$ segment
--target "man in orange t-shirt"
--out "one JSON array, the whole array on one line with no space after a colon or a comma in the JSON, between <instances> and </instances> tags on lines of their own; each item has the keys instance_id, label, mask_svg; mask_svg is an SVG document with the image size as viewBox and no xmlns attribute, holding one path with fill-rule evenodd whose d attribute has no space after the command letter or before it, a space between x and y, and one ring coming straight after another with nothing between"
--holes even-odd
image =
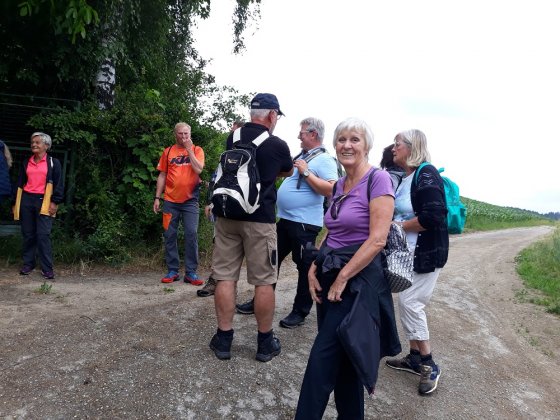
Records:
<instances>
[{"instance_id":1,"label":"man in orange t-shirt","mask_svg":"<svg viewBox=\"0 0 560 420\"><path fill-rule=\"evenodd\" d=\"M197 234L199 218L199 203L200 175L204 166L204 152L202 148L194 145L191 136L191 127L183 122L178 122L174 130L176 144L165 149L159 161L157 168L160 172L157 181L156 193L154 198L153 211L157 214L161 208L161 201L163 201L163 221L165 244L165 256L168 272L166 276L161 279L161 283L170 283L179 280L179 257L177 243L177 233L180 219L183 223L185 253L185 271L184 282L199 286L204 283L196 273L198 265L198 241Z\"/></svg>"}]
</instances>

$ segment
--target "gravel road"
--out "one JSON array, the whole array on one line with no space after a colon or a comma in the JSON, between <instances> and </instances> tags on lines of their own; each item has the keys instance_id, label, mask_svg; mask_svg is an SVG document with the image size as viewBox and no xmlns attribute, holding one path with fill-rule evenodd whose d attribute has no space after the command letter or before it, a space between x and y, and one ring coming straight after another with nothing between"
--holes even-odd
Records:
<instances>
[{"instance_id":1,"label":"gravel road","mask_svg":"<svg viewBox=\"0 0 560 420\"><path fill-rule=\"evenodd\" d=\"M213 298L196 298L195 287L181 283L173 283L174 292L164 292L158 272L129 273L98 271L60 273L49 295L34 292L43 282L37 272L26 278L13 273L13 269L0 268L0 419L74 418L132 419L137 418L202 419L291 419L293 415L309 351L316 332L314 310L304 326L294 330L275 329L282 343L282 355L265 364L256 361L256 323L252 316L237 315L231 361L218 361L207 346L215 329ZM515 418L560 419L560 318L524 301L521 282L515 272L514 257L522 248L550 232L549 227L534 227L452 236L449 262L442 272L429 311L434 356L443 369L438 391L426 398L416 394L417 376L390 370L382 364L375 396L366 401L366 418L438 419ZM275 324L290 311L296 280L294 265L288 260L283 266L278 286ZM243 301L252 294L246 282L240 282L238 300ZM337 415L331 402L323 418L334 419Z\"/></svg>"}]
</instances>

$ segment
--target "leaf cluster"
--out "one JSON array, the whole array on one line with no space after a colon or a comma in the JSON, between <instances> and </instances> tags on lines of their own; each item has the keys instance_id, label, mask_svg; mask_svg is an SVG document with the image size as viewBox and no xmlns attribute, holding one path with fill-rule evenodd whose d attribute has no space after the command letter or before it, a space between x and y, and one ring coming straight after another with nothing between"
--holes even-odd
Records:
<instances>
[{"instance_id":1,"label":"leaf cluster","mask_svg":"<svg viewBox=\"0 0 560 420\"><path fill-rule=\"evenodd\" d=\"M65 187L70 200L60 213L64 215L64 229L68 238L80 244L84 257L115 263L128 260L130 244L149 243L160 245L161 219L151 211L157 173L155 168L163 150L174 142L173 129L176 122L185 121L191 125L194 142L205 150L206 166L201 179L208 180L224 147L225 131L234 120L242 118L239 111L249 103L250 94L240 94L235 88L216 85L214 77L205 72L206 60L200 57L193 45L192 31L197 19L209 17L210 0L63 0L54 2L42 0L5 0L0 7L0 36L4 45L0 45L0 92L79 100L80 106L72 108L57 106L33 117L28 123L31 128L47 132L54 138L54 146L70 149L73 162ZM95 83L101 64L112 65L116 75L114 107L101 111L95 95ZM242 28L256 13L251 6L258 6L261 0L239 0L235 15L235 42L242 46ZM209 238L207 246L211 247L211 227L202 222L203 236Z\"/></svg>"}]
</instances>

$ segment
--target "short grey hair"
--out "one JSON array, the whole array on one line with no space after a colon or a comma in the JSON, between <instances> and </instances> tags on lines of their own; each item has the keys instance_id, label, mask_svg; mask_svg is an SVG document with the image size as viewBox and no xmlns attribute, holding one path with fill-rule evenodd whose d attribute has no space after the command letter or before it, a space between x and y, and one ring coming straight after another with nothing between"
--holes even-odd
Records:
<instances>
[{"instance_id":1,"label":"short grey hair","mask_svg":"<svg viewBox=\"0 0 560 420\"><path fill-rule=\"evenodd\" d=\"M174 133L177 133L178 128L184 126L188 127L189 130L192 130L191 126L188 124L184 122L179 122L175 125L174 129Z\"/></svg>"},{"instance_id":2,"label":"short grey hair","mask_svg":"<svg viewBox=\"0 0 560 420\"><path fill-rule=\"evenodd\" d=\"M271 111L278 111L274 109L251 109L250 112L250 116L253 120L253 118L258 119L265 119Z\"/></svg>"},{"instance_id":3,"label":"short grey hair","mask_svg":"<svg viewBox=\"0 0 560 420\"><path fill-rule=\"evenodd\" d=\"M352 117L346 119L340 123L339 123L334 132L333 141L333 147L336 149L337 140L341 132L347 130L352 130L357 131L364 135L366 143L367 152L368 154L373 146L373 141L374 139L372 130L366 122L362 120L357 118Z\"/></svg>"},{"instance_id":4,"label":"short grey hair","mask_svg":"<svg viewBox=\"0 0 560 420\"><path fill-rule=\"evenodd\" d=\"M411 168L417 168L424 162L430 162L431 158L427 146L427 140L425 134L421 131L417 129L412 129L398 133L395 137L395 142L399 139L410 149L411 153L406 162L407 166Z\"/></svg>"},{"instance_id":5,"label":"short grey hair","mask_svg":"<svg viewBox=\"0 0 560 420\"><path fill-rule=\"evenodd\" d=\"M32 140L35 137L40 137L43 143L47 146L47 150L51 150L50 149L52 145L52 141L51 137L47 134L42 132L35 132L31 135L30 139Z\"/></svg>"},{"instance_id":6,"label":"short grey hair","mask_svg":"<svg viewBox=\"0 0 560 420\"><path fill-rule=\"evenodd\" d=\"M317 133L317 137L320 141L322 143L324 138L325 128L325 126L322 120L316 118L310 117L308 117L301 121L300 124L302 126L307 125L307 130L311 132L313 132L312 131Z\"/></svg>"}]
</instances>

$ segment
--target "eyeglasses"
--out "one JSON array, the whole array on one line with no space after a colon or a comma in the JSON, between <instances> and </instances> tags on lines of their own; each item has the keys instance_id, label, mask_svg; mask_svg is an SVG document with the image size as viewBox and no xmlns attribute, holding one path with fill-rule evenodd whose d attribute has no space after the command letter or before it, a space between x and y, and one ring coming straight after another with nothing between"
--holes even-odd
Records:
<instances>
[{"instance_id":1,"label":"eyeglasses","mask_svg":"<svg viewBox=\"0 0 560 420\"><path fill-rule=\"evenodd\" d=\"M337 220L339 214L339 210L341 205L343 202L348 196L348 194L342 194L334 199L331 204L330 213L331 217L333 220Z\"/></svg>"},{"instance_id":2,"label":"eyeglasses","mask_svg":"<svg viewBox=\"0 0 560 420\"><path fill-rule=\"evenodd\" d=\"M277 118L278 119L279 119L283 116L281 115L279 110L275 110Z\"/></svg>"},{"instance_id":3,"label":"eyeglasses","mask_svg":"<svg viewBox=\"0 0 560 420\"><path fill-rule=\"evenodd\" d=\"M299 137L300 137L307 133L311 133L315 132L315 130L309 129L308 130L302 131L299 132Z\"/></svg>"}]
</instances>

